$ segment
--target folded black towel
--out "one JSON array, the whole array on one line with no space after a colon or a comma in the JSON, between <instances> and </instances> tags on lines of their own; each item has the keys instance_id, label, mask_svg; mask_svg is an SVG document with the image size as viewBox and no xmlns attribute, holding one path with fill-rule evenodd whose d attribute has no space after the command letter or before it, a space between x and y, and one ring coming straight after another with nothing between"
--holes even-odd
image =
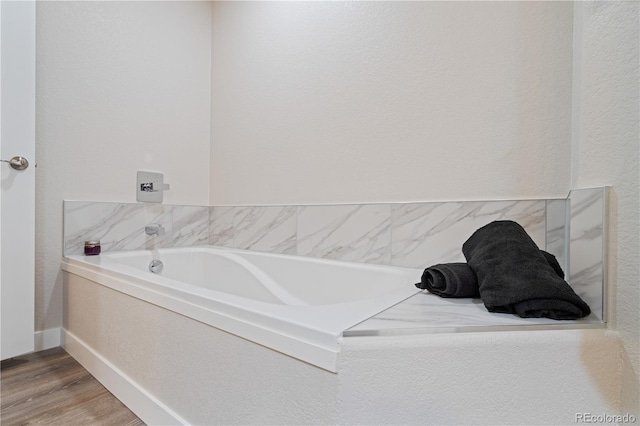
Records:
<instances>
[{"instance_id":1,"label":"folded black towel","mask_svg":"<svg viewBox=\"0 0 640 426\"><path fill-rule=\"evenodd\" d=\"M480 295L486 308L491 312L510 313L523 317L546 317L559 320L576 319L587 316L590 312L590 308L552 268L534 242L520 225L512 221L495 221L477 230L464 244L462 250L469 265L477 275Z\"/></svg>"},{"instance_id":2,"label":"folded black towel","mask_svg":"<svg viewBox=\"0 0 640 426\"><path fill-rule=\"evenodd\" d=\"M564 279L565 275L563 270L558 262L556 257L553 255L545 251L541 250L541 252L544 256L548 263L559 277Z\"/></svg>"},{"instance_id":3,"label":"folded black towel","mask_svg":"<svg viewBox=\"0 0 640 426\"><path fill-rule=\"evenodd\" d=\"M456 263L437 264L424 270L420 283L415 283L416 287L427 290L431 293L446 298L475 298L480 297L478 280L475 273L467 263L460 262ZM545 251L541 251L549 264L560 278L564 278L564 273L555 256Z\"/></svg>"},{"instance_id":4,"label":"folded black towel","mask_svg":"<svg viewBox=\"0 0 640 426\"><path fill-rule=\"evenodd\" d=\"M445 264L438 264L425 269L420 283L414 284L421 289L427 289L428 291L441 297L450 298L472 298L480 296L476 275L467 263L449 263Z\"/></svg>"}]
</instances>

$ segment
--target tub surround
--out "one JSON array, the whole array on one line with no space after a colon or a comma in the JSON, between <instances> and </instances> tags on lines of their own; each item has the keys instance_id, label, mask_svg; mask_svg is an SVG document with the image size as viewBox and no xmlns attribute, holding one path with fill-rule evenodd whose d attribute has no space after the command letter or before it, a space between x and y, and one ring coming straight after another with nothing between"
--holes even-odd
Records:
<instances>
[{"instance_id":1,"label":"tub surround","mask_svg":"<svg viewBox=\"0 0 640 426\"><path fill-rule=\"evenodd\" d=\"M209 245L285 254L290 254L347 261L419 268L442 262L464 261L461 249L462 243L478 228L493 220L511 219L521 224L540 248L545 248L547 237L545 231L548 200L522 200L518 201L487 201L295 206L218 206L210 207L76 201L64 201L64 255L82 254L83 241L101 239L103 252L201 245ZM167 234L160 237L144 235L144 227L150 223L163 224Z\"/></svg>"},{"instance_id":2,"label":"tub surround","mask_svg":"<svg viewBox=\"0 0 640 426\"><path fill-rule=\"evenodd\" d=\"M568 278L568 248L566 243L568 230L568 199L556 199L554 200L548 200L546 204L546 213L545 217L546 223L546 251L556 256L557 260Z\"/></svg>"},{"instance_id":3,"label":"tub surround","mask_svg":"<svg viewBox=\"0 0 640 426\"><path fill-rule=\"evenodd\" d=\"M64 233L65 255L81 254L84 240L101 239L103 252L201 245L209 245L359 262L418 268L423 268L438 263L464 261L461 249L463 242L478 228L494 220L511 219L521 224L539 247L555 255L562 266L573 289L591 307L592 315L574 324L588 324L606 322L603 300L605 270L603 250L607 188L572 190L567 199L333 205L287 206L220 206L206 207L75 201L64 201ZM489 313L474 301L456 305L449 301L435 301L426 294L417 294L401 304L377 315L350 330L369 334L396 329L399 334L418 326L422 332L468 326L475 324L495 327L525 325L520 318ZM451 308L451 316L441 320L448 324L444 328L439 325L441 321L425 311L425 305ZM144 226L150 223L162 223L167 231L161 238L144 235ZM542 320L542 325L559 327L559 322ZM526 324L539 325L537 321L527 320Z\"/></svg>"},{"instance_id":4,"label":"tub surround","mask_svg":"<svg viewBox=\"0 0 640 426\"><path fill-rule=\"evenodd\" d=\"M296 206L275 207L271 206L257 206L255 207L235 207L233 214L233 247L238 248L284 254L296 254Z\"/></svg>"},{"instance_id":5,"label":"tub surround","mask_svg":"<svg viewBox=\"0 0 640 426\"><path fill-rule=\"evenodd\" d=\"M453 261L464 261L460 247L474 230L490 221L509 218L522 224L539 246L544 247L546 243L545 228L545 212L546 200L523 200L519 201L499 201L373 204L246 207L212 207L214 228L210 228L210 244L243 249L256 249L260 243L260 250L339 260L418 268L435 263ZM274 221L279 215L286 216L288 220ZM245 236L248 231L252 238Z\"/></svg>"},{"instance_id":6,"label":"tub surround","mask_svg":"<svg viewBox=\"0 0 640 426\"><path fill-rule=\"evenodd\" d=\"M135 203L90 202L79 201L64 201L64 256L82 254L85 240L101 240L102 252L173 247L181 247L208 244L209 220L209 208L197 206L181 206ZM166 234L158 236L145 235L144 227L151 223L162 224Z\"/></svg>"},{"instance_id":7,"label":"tub surround","mask_svg":"<svg viewBox=\"0 0 640 426\"><path fill-rule=\"evenodd\" d=\"M422 203L394 205L392 212L393 229L392 252L392 263L399 266L422 265L428 266L439 263L456 262L466 262L461 249L463 244L475 230L494 220L514 220L523 226L539 247L546 247L545 222L546 200L523 200L518 201Z\"/></svg>"},{"instance_id":8,"label":"tub surround","mask_svg":"<svg viewBox=\"0 0 640 426\"><path fill-rule=\"evenodd\" d=\"M606 212L607 200L607 188L598 188L594 189L572 190L568 200L569 208L569 231L567 248L569 255L568 267L565 271L575 292L589 304L594 315L606 321L607 315L605 302L607 287L605 282L606 272L606 230L607 216Z\"/></svg>"},{"instance_id":9,"label":"tub surround","mask_svg":"<svg viewBox=\"0 0 640 426\"><path fill-rule=\"evenodd\" d=\"M469 299L456 300L440 298L424 291L346 331L343 335L366 335L420 333L434 333L452 331L482 331L486 329L497 330L503 327L522 327L527 330L543 327L565 328L585 328L600 327L607 321L605 304L607 287L605 282L606 272L605 234L606 224L607 187L600 188L572 190L567 200L548 200L546 204L546 250L556 256L565 273L565 278L574 290L591 308L591 315L576 321L558 321L546 319L525 319L510 315L489 313L478 298L469 303Z\"/></svg>"}]
</instances>

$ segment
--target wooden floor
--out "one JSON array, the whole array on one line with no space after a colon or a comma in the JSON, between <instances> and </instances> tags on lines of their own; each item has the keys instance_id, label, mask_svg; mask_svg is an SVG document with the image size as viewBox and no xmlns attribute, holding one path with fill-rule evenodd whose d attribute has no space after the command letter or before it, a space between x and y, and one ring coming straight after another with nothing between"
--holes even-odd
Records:
<instances>
[{"instance_id":1,"label":"wooden floor","mask_svg":"<svg viewBox=\"0 0 640 426\"><path fill-rule=\"evenodd\" d=\"M70 426L107 425L130 426L145 425L142 421L117 399L80 365L61 348L56 348L3 361L2 360L0 377L1 395L0 423L4 426L15 425L59 425Z\"/></svg>"}]
</instances>

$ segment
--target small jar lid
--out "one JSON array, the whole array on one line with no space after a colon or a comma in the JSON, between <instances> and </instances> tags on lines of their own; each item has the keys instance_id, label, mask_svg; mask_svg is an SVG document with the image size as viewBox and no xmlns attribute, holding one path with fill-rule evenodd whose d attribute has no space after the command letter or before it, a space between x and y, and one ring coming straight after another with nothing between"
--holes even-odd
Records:
<instances>
[{"instance_id":1,"label":"small jar lid","mask_svg":"<svg viewBox=\"0 0 640 426\"><path fill-rule=\"evenodd\" d=\"M84 245L100 245L100 241L98 240L88 240L90 241L85 241Z\"/></svg>"}]
</instances>

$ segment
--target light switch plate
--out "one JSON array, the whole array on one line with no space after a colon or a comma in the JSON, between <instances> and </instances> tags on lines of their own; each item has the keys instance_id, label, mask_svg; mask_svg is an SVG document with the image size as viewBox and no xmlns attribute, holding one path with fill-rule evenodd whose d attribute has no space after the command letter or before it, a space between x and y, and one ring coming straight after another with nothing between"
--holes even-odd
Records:
<instances>
[{"instance_id":1,"label":"light switch plate","mask_svg":"<svg viewBox=\"0 0 640 426\"><path fill-rule=\"evenodd\" d=\"M142 202L161 203L163 200L163 194L165 187L163 174L158 172L143 171L139 170L137 173L136 196L137 201Z\"/></svg>"}]
</instances>

